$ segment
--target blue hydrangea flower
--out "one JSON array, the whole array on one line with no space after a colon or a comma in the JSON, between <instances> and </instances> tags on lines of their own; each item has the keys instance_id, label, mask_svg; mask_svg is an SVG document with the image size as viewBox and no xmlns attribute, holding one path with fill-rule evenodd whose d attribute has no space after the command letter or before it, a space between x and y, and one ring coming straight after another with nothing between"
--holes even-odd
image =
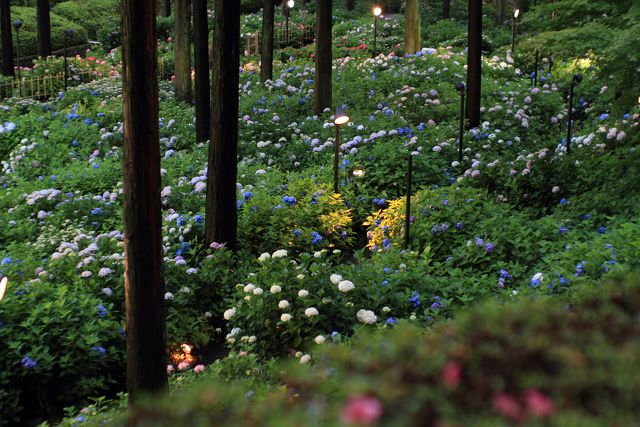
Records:
<instances>
[{"instance_id":1,"label":"blue hydrangea flower","mask_svg":"<svg viewBox=\"0 0 640 427\"><path fill-rule=\"evenodd\" d=\"M486 253L492 253L495 247L491 242L487 242L485 245L485 249Z\"/></svg>"},{"instance_id":2,"label":"blue hydrangea flower","mask_svg":"<svg viewBox=\"0 0 640 427\"><path fill-rule=\"evenodd\" d=\"M568 232L568 228L565 226L561 226L559 229L559 233L562 234L564 234Z\"/></svg>"},{"instance_id":3,"label":"blue hydrangea flower","mask_svg":"<svg viewBox=\"0 0 640 427\"><path fill-rule=\"evenodd\" d=\"M312 245L316 245L321 243L323 239L322 237L318 232L314 231L312 233L311 231L312 242L311 240Z\"/></svg>"},{"instance_id":4,"label":"blue hydrangea flower","mask_svg":"<svg viewBox=\"0 0 640 427\"><path fill-rule=\"evenodd\" d=\"M418 308L420 305L420 296L418 291L414 291L409 299L413 306L413 308Z\"/></svg>"},{"instance_id":5,"label":"blue hydrangea flower","mask_svg":"<svg viewBox=\"0 0 640 427\"><path fill-rule=\"evenodd\" d=\"M33 359L28 356L24 356L21 361L21 363L25 369L33 369L37 367L37 361Z\"/></svg>"},{"instance_id":6,"label":"blue hydrangea flower","mask_svg":"<svg viewBox=\"0 0 640 427\"><path fill-rule=\"evenodd\" d=\"M251 199L254 195L252 192L248 191L246 192L244 192L243 195L242 194L244 200L247 201Z\"/></svg>"},{"instance_id":7,"label":"blue hydrangea flower","mask_svg":"<svg viewBox=\"0 0 640 427\"><path fill-rule=\"evenodd\" d=\"M296 198L292 196L283 196L282 199L282 201L285 205L290 206L296 204Z\"/></svg>"},{"instance_id":8,"label":"blue hydrangea flower","mask_svg":"<svg viewBox=\"0 0 640 427\"><path fill-rule=\"evenodd\" d=\"M598 232L601 234L605 234L606 232L606 227L602 226L600 226Z\"/></svg>"},{"instance_id":9,"label":"blue hydrangea flower","mask_svg":"<svg viewBox=\"0 0 640 427\"><path fill-rule=\"evenodd\" d=\"M542 283L543 279L544 278L542 273L537 273L532 277L531 282L531 287L534 288L538 286Z\"/></svg>"},{"instance_id":10,"label":"blue hydrangea flower","mask_svg":"<svg viewBox=\"0 0 640 427\"><path fill-rule=\"evenodd\" d=\"M97 313L99 317L103 317L107 315L108 311L102 304L97 307Z\"/></svg>"}]
</instances>

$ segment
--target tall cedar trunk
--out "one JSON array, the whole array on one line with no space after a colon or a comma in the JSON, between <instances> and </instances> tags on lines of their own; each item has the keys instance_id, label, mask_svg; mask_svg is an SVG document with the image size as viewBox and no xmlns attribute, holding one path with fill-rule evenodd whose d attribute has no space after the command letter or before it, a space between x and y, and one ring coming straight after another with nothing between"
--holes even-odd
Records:
<instances>
[{"instance_id":1,"label":"tall cedar trunk","mask_svg":"<svg viewBox=\"0 0 640 427\"><path fill-rule=\"evenodd\" d=\"M175 76L174 85L175 83L175 96L177 100L191 103L192 97L191 68L190 29L190 0L175 0L174 4L175 8L174 16L175 20L174 60Z\"/></svg>"},{"instance_id":2,"label":"tall cedar trunk","mask_svg":"<svg viewBox=\"0 0 640 427\"><path fill-rule=\"evenodd\" d=\"M505 15L504 17L505 9L505 4L506 0L496 0L496 23L500 25L504 24Z\"/></svg>"},{"instance_id":3,"label":"tall cedar trunk","mask_svg":"<svg viewBox=\"0 0 640 427\"><path fill-rule=\"evenodd\" d=\"M405 53L413 54L421 49L420 36L420 4L419 0L406 0L405 7L405 36L404 41Z\"/></svg>"},{"instance_id":4,"label":"tall cedar trunk","mask_svg":"<svg viewBox=\"0 0 640 427\"><path fill-rule=\"evenodd\" d=\"M124 217L125 285L128 399L131 409L143 394L167 389L163 267L162 255L160 180L160 161L158 121L159 115L156 46L156 0L122 0L123 28L122 37L124 74L123 88L124 142ZM130 410L130 425L135 425L139 416Z\"/></svg>"},{"instance_id":5,"label":"tall cedar trunk","mask_svg":"<svg viewBox=\"0 0 640 427\"><path fill-rule=\"evenodd\" d=\"M316 47L315 70L314 95L314 113L320 115L325 108L331 108L332 102L332 4L332 0L317 0L316 5Z\"/></svg>"},{"instance_id":6,"label":"tall cedar trunk","mask_svg":"<svg viewBox=\"0 0 640 427\"><path fill-rule=\"evenodd\" d=\"M261 60L261 65L260 78L262 83L264 83L268 80L272 80L273 76L273 49L274 27L274 11L275 7L274 0L263 0L263 16L261 42L260 46Z\"/></svg>"},{"instance_id":7,"label":"tall cedar trunk","mask_svg":"<svg viewBox=\"0 0 640 427\"><path fill-rule=\"evenodd\" d=\"M450 17L450 0L443 0L442 9L442 18L445 19L449 19Z\"/></svg>"},{"instance_id":8,"label":"tall cedar trunk","mask_svg":"<svg viewBox=\"0 0 640 427\"><path fill-rule=\"evenodd\" d=\"M36 0L37 30L37 36L38 56L45 57L52 55L51 35L50 8L49 0Z\"/></svg>"},{"instance_id":9,"label":"tall cedar trunk","mask_svg":"<svg viewBox=\"0 0 640 427\"><path fill-rule=\"evenodd\" d=\"M212 116L211 141L209 146L208 165L205 238L207 243L215 242L224 243L232 250L236 250L237 230L237 217L236 194L239 95L238 91L239 77L240 23L240 2L235 0L216 0L215 5L215 16L212 91Z\"/></svg>"},{"instance_id":10,"label":"tall cedar trunk","mask_svg":"<svg viewBox=\"0 0 640 427\"><path fill-rule=\"evenodd\" d=\"M171 14L171 0L163 0L163 16L165 17L169 17Z\"/></svg>"},{"instance_id":11,"label":"tall cedar trunk","mask_svg":"<svg viewBox=\"0 0 640 427\"><path fill-rule=\"evenodd\" d=\"M201 142L209 140L211 119L210 98L209 57L207 0L193 0L194 28L194 47L195 69L195 91L196 135L196 141Z\"/></svg>"},{"instance_id":12,"label":"tall cedar trunk","mask_svg":"<svg viewBox=\"0 0 640 427\"><path fill-rule=\"evenodd\" d=\"M12 34L12 27L10 13L10 0L0 0L0 21L2 56L2 74L6 76L14 76L14 62L13 57Z\"/></svg>"},{"instance_id":13,"label":"tall cedar trunk","mask_svg":"<svg viewBox=\"0 0 640 427\"><path fill-rule=\"evenodd\" d=\"M467 103L467 114L470 127L477 127L480 123L481 74L481 57L482 53L481 49L482 35L482 0L469 0L468 5L468 13L469 17L468 30L468 47L467 70L467 90L468 94Z\"/></svg>"},{"instance_id":14,"label":"tall cedar trunk","mask_svg":"<svg viewBox=\"0 0 640 427\"><path fill-rule=\"evenodd\" d=\"M347 0L346 3L346 9L349 11L353 11L355 7L355 0Z\"/></svg>"}]
</instances>

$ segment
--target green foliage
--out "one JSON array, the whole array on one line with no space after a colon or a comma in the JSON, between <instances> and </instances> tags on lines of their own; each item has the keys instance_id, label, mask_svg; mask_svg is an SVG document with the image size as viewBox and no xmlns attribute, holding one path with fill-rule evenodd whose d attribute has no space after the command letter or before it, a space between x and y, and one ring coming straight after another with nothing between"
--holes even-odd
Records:
<instances>
[{"instance_id":1,"label":"green foliage","mask_svg":"<svg viewBox=\"0 0 640 427\"><path fill-rule=\"evenodd\" d=\"M120 14L119 0L74 0L72 1L64 1L52 7L51 12L63 17L72 22L84 28L90 38L95 39L98 33L106 21L115 17Z\"/></svg>"}]
</instances>

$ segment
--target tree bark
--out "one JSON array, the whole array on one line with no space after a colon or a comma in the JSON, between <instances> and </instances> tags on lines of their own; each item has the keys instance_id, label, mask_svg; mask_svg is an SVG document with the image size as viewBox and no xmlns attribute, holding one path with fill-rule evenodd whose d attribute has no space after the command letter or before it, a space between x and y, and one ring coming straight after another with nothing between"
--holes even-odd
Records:
<instances>
[{"instance_id":1,"label":"tree bark","mask_svg":"<svg viewBox=\"0 0 640 427\"><path fill-rule=\"evenodd\" d=\"M480 123L481 83L481 57L482 53L481 49L482 37L482 0L469 0L468 5L469 22L468 25L468 45L467 68L467 90L468 94L467 107L467 114L470 127L478 127Z\"/></svg>"},{"instance_id":2,"label":"tree bark","mask_svg":"<svg viewBox=\"0 0 640 427\"><path fill-rule=\"evenodd\" d=\"M174 80L176 100L191 103L192 99L191 66L190 26L190 0L175 0L175 28L174 51L174 70L175 80Z\"/></svg>"},{"instance_id":3,"label":"tree bark","mask_svg":"<svg viewBox=\"0 0 640 427\"><path fill-rule=\"evenodd\" d=\"M5 76L15 76L13 55L12 34L12 26L10 12L10 0L0 0L0 26L1 36L2 58L2 74Z\"/></svg>"},{"instance_id":4,"label":"tree bark","mask_svg":"<svg viewBox=\"0 0 640 427\"><path fill-rule=\"evenodd\" d=\"M203 142L209 140L210 132L210 121L211 117L210 102L209 54L208 37L208 25L207 0L193 0L194 28L195 91L196 135L196 141Z\"/></svg>"},{"instance_id":5,"label":"tree bark","mask_svg":"<svg viewBox=\"0 0 640 427\"><path fill-rule=\"evenodd\" d=\"M405 36L404 41L405 53L414 54L421 49L420 32L420 4L419 0L406 0L405 7Z\"/></svg>"},{"instance_id":6,"label":"tree bark","mask_svg":"<svg viewBox=\"0 0 640 427\"><path fill-rule=\"evenodd\" d=\"M122 0L123 23L123 57L124 173L124 216L125 286L128 400L130 408L134 407L143 393L157 392L167 388L163 273L162 254L160 182L159 119L156 47L156 0ZM130 425L136 425L139 416L130 410Z\"/></svg>"},{"instance_id":7,"label":"tree bark","mask_svg":"<svg viewBox=\"0 0 640 427\"><path fill-rule=\"evenodd\" d=\"M316 5L316 47L315 70L314 93L314 112L318 115L322 114L325 108L331 108L332 102L332 0L317 0Z\"/></svg>"},{"instance_id":8,"label":"tree bark","mask_svg":"<svg viewBox=\"0 0 640 427\"><path fill-rule=\"evenodd\" d=\"M207 245L212 242L223 243L231 250L235 250L237 242L237 211L236 192L239 95L238 91L239 77L240 25L240 2L235 0L217 0L215 6L214 53L213 57L211 139L208 156L208 165L205 238Z\"/></svg>"},{"instance_id":9,"label":"tree bark","mask_svg":"<svg viewBox=\"0 0 640 427\"><path fill-rule=\"evenodd\" d=\"M273 49L274 27L274 11L275 7L274 0L263 0L263 16L261 42L260 48L261 58L260 79L263 84L268 80L273 80Z\"/></svg>"},{"instance_id":10,"label":"tree bark","mask_svg":"<svg viewBox=\"0 0 640 427\"><path fill-rule=\"evenodd\" d=\"M50 7L49 0L36 0L37 30L37 43L39 56L44 57L50 56L52 53L51 36Z\"/></svg>"},{"instance_id":11,"label":"tree bark","mask_svg":"<svg viewBox=\"0 0 640 427\"><path fill-rule=\"evenodd\" d=\"M347 0L346 3L346 9L349 11L353 11L355 7L355 0Z\"/></svg>"},{"instance_id":12,"label":"tree bark","mask_svg":"<svg viewBox=\"0 0 640 427\"><path fill-rule=\"evenodd\" d=\"M443 0L442 9L442 18L445 19L449 19L450 17L450 0Z\"/></svg>"},{"instance_id":13,"label":"tree bark","mask_svg":"<svg viewBox=\"0 0 640 427\"><path fill-rule=\"evenodd\" d=\"M496 20L498 25L502 25L504 23L505 15L504 17L505 11L505 4L506 0L496 0Z\"/></svg>"},{"instance_id":14,"label":"tree bark","mask_svg":"<svg viewBox=\"0 0 640 427\"><path fill-rule=\"evenodd\" d=\"M165 17L169 17L171 14L171 0L163 0L163 16Z\"/></svg>"}]
</instances>

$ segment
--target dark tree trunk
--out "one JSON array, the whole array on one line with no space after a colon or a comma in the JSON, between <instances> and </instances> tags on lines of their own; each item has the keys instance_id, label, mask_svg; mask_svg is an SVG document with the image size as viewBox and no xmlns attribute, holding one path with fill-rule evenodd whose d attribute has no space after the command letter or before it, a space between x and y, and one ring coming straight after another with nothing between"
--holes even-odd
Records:
<instances>
[{"instance_id":1,"label":"dark tree trunk","mask_svg":"<svg viewBox=\"0 0 640 427\"><path fill-rule=\"evenodd\" d=\"M332 102L332 7L332 0L317 0L316 5L316 47L315 70L314 95L314 113L320 115L325 108L331 108Z\"/></svg>"},{"instance_id":2,"label":"dark tree trunk","mask_svg":"<svg viewBox=\"0 0 640 427\"><path fill-rule=\"evenodd\" d=\"M420 32L420 4L419 0L406 0L405 7L405 30L404 47L405 53L414 54L421 49Z\"/></svg>"},{"instance_id":3,"label":"dark tree trunk","mask_svg":"<svg viewBox=\"0 0 640 427\"><path fill-rule=\"evenodd\" d=\"M468 93L467 112L470 127L477 127L480 123L481 83L481 57L482 53L481 49L482 35L482 0L469 0L468 7L469 20L468 27L468 46L467 69L467 89Z\"/></svg>"},{"instance_id":4,"label":"dark tree trunk","mask_svg":"<svg viewBox=\"0 0 640 427\"><path fill-rule=\"evenodd\" d=\"M169 17L171 14L171 0L163 0L163 16L165 17Z\"/></svg>"},{"instance_id":5,"label":"dark tree trunk","mask_svg":"<svg viewBox=\"0 0 640 427\"><path fill-rule=\"evenodd\" d=\"M200 142L209 141L211 112L210 107L210 93L208 29L207 0L193 0L194 28L195 91L196 135L196 140Z\"/></svg>"},{"instance_id":6,"label":"dark tree trunk","mask_svg":"<svg viewBox=\"0 0 640 427\"><path fill-rule=\"evenodd\" d=\"M50 56L52 52L51 38L50 7L49 0L37 0L36 3L37 27L37 37L38 55L42 57Z\"/></svg>"},{"instance_id":7,"label":"dark tree trunk","mask_svg":"<svg viewBox=\"0 0 640 427\"><path fill-rule=\"evenodd\" d=\"M159 133L158 124L159 115L156 46L156 0L122 0L123 29L122 36L124 73L123 88L124 140L123 146L124 168L125 297L126 311L127 370L128 401L131 409L135 406L142 394L160 391L167 388L163 269L162 258ZM138 416L131 410L129 425L136 425Z\"/></svg>"},{"instance_id":8,"label":"dark tree trunk","mask_svg":"<svg viewBox=\"0 0 640 427\"><path fill-rule=\"evenodd\" d=\"M12 36L12 26L10 14L10 0L0 0L0 21L2 56L2 74L6 76L15 76L13 55Z\"/></svg>"},{"instance_id":9,"label":"dark tree trunk","mask_svg":"<svg viewBox=\"0 0 640 427\"><path fill-rule=\"evenodd\" d=\"M190 26L190 0L175 0L175 17L174 62L175 78L174 83L176 100L191 103L192 99L191 66Z\"/></svg>"},{"instance_id":10,"label":"dark tree trunk","mask_svg":"<svg viewBox=\"0 0 640 427\"><path fill-rule=\"evenodd\" d=\"M236 192L239 95L238 91L239 77L240 23L240 2L235 0L217 0L215 4L215 19L212 89L212 114L211 141L209 146L207 186L205 239L207 244L212 242L225 243L230 250L236 250L237 228Z\"/></svg>"},{"instance_id":11,"label":"dark tree trunk","mask_svg":"<svg viewBox=\"0 0 640 427\"><path fill-rule=\"evenodd\" d=\"M346 9L349 11L353 11L355 7L355 0L347 0L346 3Z\"/></svg>"},{"instance_id":12,"label":"dark tree trunk","mask_svg":"<svg viewBox=\"0 0 640 427\"><path fill-rule=\"evenodd\" d=\"M443 0L442 9L442 18L445 19L449 19L450 17L450 0Z\"/></svg>"},{"instance_id":13,"label":"dark tree trunk","mask_svg":"<svg viewBox=\"0 0 640 427\"><path fill-rule=\"evenodd\" d=\"M261 59L261 70L260 74L261 84L273 78L273 48L274 26L274 9L275 7L274 0L263 0L263 11L262 34L260 47Z\"/></svg>"},{"instance_id":14,"label":"dark tree trunk","mask_svg":"<svg viewBox=\"0 0 640 427\"><path fill-rule=\"evenodd\" d=\"M505 5L506 0L496 0L496 22L498 25L502 25L504 23Z\"/></svg>"}]
</instances>

